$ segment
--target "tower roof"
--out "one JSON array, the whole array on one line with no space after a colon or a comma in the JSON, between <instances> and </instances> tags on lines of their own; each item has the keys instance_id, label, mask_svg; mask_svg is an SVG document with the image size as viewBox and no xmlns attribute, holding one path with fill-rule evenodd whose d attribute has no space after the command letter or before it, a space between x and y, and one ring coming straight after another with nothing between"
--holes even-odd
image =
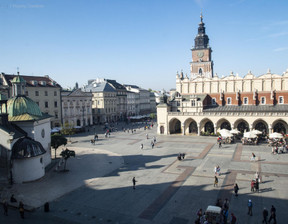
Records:
<instances>
[{"instance_id":1,"label":"tower roof","mask_svg":"<svg viewBox=\"0 0 288 224\"><path fill-rule=\"evenodd\" d=\"M198 33L195 39L195 42L194 49L202 49L209 48L209 39L205 32L205 22L204 24L203 19L202 12L200 16L200 21L198 29Z\"/></svg>"}]
</instances>

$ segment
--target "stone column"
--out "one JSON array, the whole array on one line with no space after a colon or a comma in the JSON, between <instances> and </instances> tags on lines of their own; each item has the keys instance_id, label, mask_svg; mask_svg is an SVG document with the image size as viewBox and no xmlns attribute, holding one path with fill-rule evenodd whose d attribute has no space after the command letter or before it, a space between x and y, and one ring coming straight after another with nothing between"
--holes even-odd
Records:
<instances>
[{"instance_id":1,"label":"stone column","mask_svg":"<svg viewBox=\"0 0 288 224\"><path fill-rule=\"evenodd\" d=\"M270 124L268 125L269 131L269 135L273 133L272 126L272 124Z\"/></svg>"},{"instance_id":2,"label":"stone column","mask_svg":"<svg viewBox=\"0 0 288 224\"><path fill-rule=\"evenodd\" d=\"M198 135L199 137L200 135L200 131L201 133L200 127L200 123L197 123Z\"/></svg>"},{"instance_id":3,"label":"stone column","mask_svg":"<svg viewBox=\"0 0 288 224\"><path fill-rule=\"evenodd\" d=\"M231 124L231 130L235 129L234 128L234 124Z\"/></svg>"},{"instance_id":4,"label":"stone column","mask_svg":"<svg viewBox=\"0 0 288 224\"><path fill-rule=\"evenodd\" d=\"M253 129L253 124L250 124L249 127L250 130L248 131L252 131Z\"/></svg>"},{"instance_id":5,"label":"stone column","mask_svg":"<svg viewBox=\"0 0 288 224\"><path fill-rule=\"evenodd\" d=\"M185 123L183 123L181 124L182 128L182 135L185 135Z\"/></svg>"},{"instance_id":6,"label":"stone column","mask_svg":"<svg viewBox=\"0 0 288 224\"><path fill-rule=\"evenodd\" d=\"M214 132L215 136L217 133L217 129L215 128L217 128L217 124L214 124Z\"/></svg>"}]
</instances>

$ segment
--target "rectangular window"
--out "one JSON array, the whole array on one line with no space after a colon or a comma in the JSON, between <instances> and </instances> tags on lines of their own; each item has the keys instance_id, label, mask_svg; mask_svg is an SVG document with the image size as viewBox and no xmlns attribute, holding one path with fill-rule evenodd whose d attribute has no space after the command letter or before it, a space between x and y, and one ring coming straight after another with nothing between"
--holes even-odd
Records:
<instances>
[{"instance_id":1,"label":"rectangular window","mask_svg":"<svg viewBox=\"0 0 288 224\"><path fill-rule=\"evenodd\" d=\"M194 107L196 105L195 100L192 100L191 102L191 106Z\"/></svg>"},{"instance_id":2,"label":"rectangular window","mask_svg":"<svg viewBox=\"0 0 288 224\"><path fill-rule=\"evenodd\" d=\"M39 96L39 91L35 91L35 96Z\"/></svg>"},{"instance_id":3,"label":"rectangular window","mask_svg":"<svg viewBox=\"0 0 288 224\"><path fill-rule=\"evenodd\" d=\"M48 91L45 91L45 96L48 96Z\"/></svg>"},{"instance_id":4,"label":"rectangular window","mask_svg":"<svg viewBox=\"0 0 288 224\"><path fill-rule=\"evenodd\" d=\"M57 101L54 101L54 107L57 108L58 106Z\"/></svg>"},{"instance_id":5,"label":"rectangular window","mask_svg":"<svg viewBox=\"0 0 288 224\"><path fill-rule=\"evenodd\" d=\"M243 103L244 105L248 105L248 97L244 97L243 99Z\"/></svg>"},{"instance_id":6,"label":"rectangular window","mask_svg":"<svg viewBox=\"0 0 288 224\"><path fill-rule=\"evenodd\" d=\"M25 95L28 96L28 91L25 91Z\"/></svg>"},{"instance_id":7,"label":"rectangular window","mask_svg":"<svg viewBox=\"0 0 288 224\"><path fill-rule=\"evenodd\" d=\"M262 105L266 104L266 98L265 97L261 97L261 104L264 104Z\"/></svg>"},{"instance_id":8,"label":"rectangular window","mask_svg":"<svg viewBox=\"0 0 288 224\"><path fill-rule=\"evenodd\" d=\"M283 96L279 96L279 101L278 99L279 104L283 104L284 102L284 97Z\"/></svg>"},{"instance_id":9,"label":"rectangular window","mask_svg":"<svg viewBox=\"0 0 288 224\"><path fill-rule=\"evenodd\" d=\"M58 119L58 112L55 112L55 118Z\"/></svg>"},{"instance_id":10,"label":"rectangular window","mask_svg":"<svg viewBox=\"0 0 288 224\"><path fill-rule=\"evenodd\" d=\"M227 100L227 105L231 105L232 104L231 100L232 102L231 97L228 97Z\"/></svg>"},{"instance_id":11,"label":"rectangular window","mask_svg":"<svg viewBox=\"0 0 288 224\"><path fill-rule=\"evenodd\" d=\"M37 102L36 103L39 107L39 102Z\"/></svg>"},{"instance_id":12,"label":"rectangular window","mask_svg":"<svg viewBox=\"0 0 288 224\"><path fill-rule=\"evenodd\" d=\"M177 102L177 106L180 106L180 102L178 100Z\"/></svg>"},{"instance_id":13,"label":"rectangular window","mask_svg":"<svg viewBox=\"0 0 288 224\"><path fill-rule=\"evenodd\" d=\"M216 98L212 98L212 105L216 105Z\"/></svg>"},{"instance_id":14,"label":"rectangular window","mask_svg":"<svg viewBox=\"0 0 288 224\"><path fill-rule=\"evenodd\" d=\"M48 102L46 100L45 104L45 108L48 108Z\"/></svg>"},{"instance_id":15,"label":"rectangular window","mask_svg":"<svg viewBox=\"0 0 288 224\"><path fill-rule=\"evenodd\" d=\"M57 96L57 91L54 91L54 96Z\"/></svg>"}]
</instances>

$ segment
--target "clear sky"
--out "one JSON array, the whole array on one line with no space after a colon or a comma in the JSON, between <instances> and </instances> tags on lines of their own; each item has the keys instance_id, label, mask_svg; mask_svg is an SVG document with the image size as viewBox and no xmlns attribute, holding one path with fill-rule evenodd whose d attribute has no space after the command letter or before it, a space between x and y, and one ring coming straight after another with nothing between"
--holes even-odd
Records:
<instances>
[{"instance_id":1,"label":"clear sky","mask_svg":"<svg viewBox=\"0 0 288 224\"><path fill-rule=\"evenodd\" d=\"M269 67L272 73L281 74L288 68L288 0L151 0L0 0L0 72L16 75L18 66L22 75L48 75L60 84L64 88L73 87L77 81L80 86L86 84L88 79L102 78L115 79L120 83L137 85L143 88L157 90L176 88L176 72L182 70L189 75L190 63L192 59L191 52L200 19L200 14L202 9L207 34L213 51L214 71L220 77L229 75L231 71L244 77L250 69L255 76L263 75Z\"/></svg>"}]
</instances>

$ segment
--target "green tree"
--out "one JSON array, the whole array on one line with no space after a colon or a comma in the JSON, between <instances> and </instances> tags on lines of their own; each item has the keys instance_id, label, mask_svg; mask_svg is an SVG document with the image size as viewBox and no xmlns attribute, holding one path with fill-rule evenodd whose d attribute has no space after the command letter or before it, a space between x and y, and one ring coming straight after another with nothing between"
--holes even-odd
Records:
<instances>
[{"instance_id":1,"label":"green tree","mask_svg":"<svg viewBox=\"0 0 288 224\"><path fill-rule=\"evenodd\" d=\"M64 169L62 170L66 171L66 166L67 160L71 157L75 157L75 152L76 151L70 150L66 148L66 149L62 151L60 155L61 155L65 162L64 165Z\"/></svg>"},{"instance_id":2,"label":"green tree","mask_svg":"<svg viewBox=\"0 0 288 224\"><path fill-rule=\"evenodd\" d=\"M67 143L67 139L62 135L58 133L54 133L56 134L51 135L51 145L55 150L55 160L56 158L56 150L62 145L64 145L64 147Z\"/></svg>"},{"instance_id":3,"label":"green tree","mask_svg":"<svg viewBox=\"0 0 288 224\"><path fill-rule=\"evenodd\" d=\"M69 141L71 141L70 136L74 134L75 134L75 130L74 127L67 122L66 121L62 127L61 132L61 133L65 135L68 135L69 137Z\"/></svg>"},{"instance_id":4,"label":"green tree","mask_svg":"<svg viewBox=\"0 0 288 224\"><path fill-rule=\"evenodd\" d=\"M152 113L151 112L150 117L152 120L156 118L156 114L155 113Z\"/></svg>"}]
</instances>

